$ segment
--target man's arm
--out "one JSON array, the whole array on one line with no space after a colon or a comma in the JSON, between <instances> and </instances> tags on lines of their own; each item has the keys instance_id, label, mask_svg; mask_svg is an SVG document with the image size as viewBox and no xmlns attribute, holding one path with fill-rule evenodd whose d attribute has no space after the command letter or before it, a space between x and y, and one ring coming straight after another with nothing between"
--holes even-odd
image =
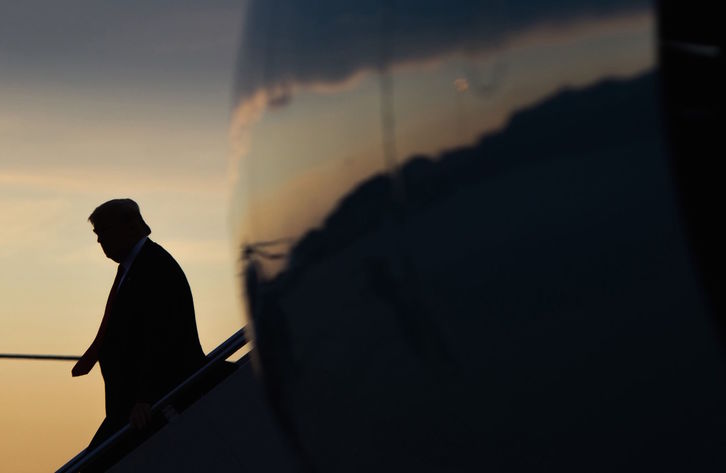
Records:
<instances>
[{"instance_id":1,"label":"man's arm","mask_svg":"<svg viewBox=\"0 0 726 473\"><path fill-rule=\"evenodd\" d=\"M97 361L97 356L94 354L96 353L92 346L85 352L77 362L72 369L72 377L85 376L93 367Z\"/></svg>"}]
</instances>

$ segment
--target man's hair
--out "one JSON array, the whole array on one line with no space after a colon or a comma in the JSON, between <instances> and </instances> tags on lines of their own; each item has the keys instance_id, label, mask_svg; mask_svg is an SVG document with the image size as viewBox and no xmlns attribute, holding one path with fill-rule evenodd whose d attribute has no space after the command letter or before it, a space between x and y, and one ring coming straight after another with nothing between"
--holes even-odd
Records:
<instances>
[{"instance_id":1,"label":"man's hair","mask_svg":"<svg viewBox=\"0 0 726 473\"><path fill-rule=\"evenodd\" d=\"M146 224L141 215L139 207L137 203L131 199L126 198L124 199L115 199L107 201L96 208L89 217L88 219L94 227L105 226L109 224L115 224L131 226L138 225L145 235L149 235L151 231L150 227Z\"/></svg>"}]
</instances>

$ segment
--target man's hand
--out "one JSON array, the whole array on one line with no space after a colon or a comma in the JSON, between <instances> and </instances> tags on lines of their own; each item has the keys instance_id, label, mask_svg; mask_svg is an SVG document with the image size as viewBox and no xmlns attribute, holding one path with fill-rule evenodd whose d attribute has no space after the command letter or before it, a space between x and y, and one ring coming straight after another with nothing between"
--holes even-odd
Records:
<instances>
[{"instance_id":1,"label":"man's hand","mask_svg":"<svg viewBox=\"0 0 726 473\"><path fill-rule=\"evenodd\" d=\"M133 408L131 412L129 421L132 425L132 426L138 430L142 430L150 423L151 417L151 408L150 404L146 403L136 403Z\"/></svg>"},{"instance_id":2,"label":"man's hand","mask_svg":"<svg viewBox=\"0 0 726 473\"><path fill-rule=\"evenodd\" d=\"M96 362L96 359L90 355L88 350L77 362L72 369L72 376L75 377L86 375L92 369Z\"/></svg>"}]
</instances>

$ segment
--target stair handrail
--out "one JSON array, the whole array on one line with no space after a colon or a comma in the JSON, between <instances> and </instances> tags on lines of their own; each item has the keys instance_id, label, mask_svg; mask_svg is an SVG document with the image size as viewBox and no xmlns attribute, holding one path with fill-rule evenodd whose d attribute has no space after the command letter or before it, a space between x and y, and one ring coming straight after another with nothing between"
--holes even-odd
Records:
<instances>
[{"instance_id":1,"label":"stair handrail","mask_svg":"<svg viewBox=\"0 0 726 473\"><path fill-rule=\"evenodd\" d=\"M204 365L178 385L153 405L151 409L151 415L159 413L169 402L173 398L188 387L199 380L210 371L248 343L243 328L236 332L206 356ZM129 433L133 428L130 424L126 425L90 451L86 448L80 452L55 472L58 473L68 473L75 472L97 459L120 439Z\"/></svg>"}]
</instances>

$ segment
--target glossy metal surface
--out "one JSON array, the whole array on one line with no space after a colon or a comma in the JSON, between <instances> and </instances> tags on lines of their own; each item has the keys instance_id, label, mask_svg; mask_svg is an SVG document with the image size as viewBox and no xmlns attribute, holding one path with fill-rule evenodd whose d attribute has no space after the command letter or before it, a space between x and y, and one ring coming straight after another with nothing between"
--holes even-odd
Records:
<instances>
[{"instance_id":1,"label":"glossy metal surface","mask_svg":"<svg viewBox=\"0 0 726 473\"><path fill-rule=\"evenodd\" d=\"M301 2L249 1L240 52L234 131L239 167L235 206L245 267L245 286L265 380L279 419L307 463L316 471L679 471L697 464L699 472L724 465L716 447L724 441L726 383L716 335L692 263L676 203L661 116L654 7L648 2L492 1Z\"/></svg>"}]
</instances>

